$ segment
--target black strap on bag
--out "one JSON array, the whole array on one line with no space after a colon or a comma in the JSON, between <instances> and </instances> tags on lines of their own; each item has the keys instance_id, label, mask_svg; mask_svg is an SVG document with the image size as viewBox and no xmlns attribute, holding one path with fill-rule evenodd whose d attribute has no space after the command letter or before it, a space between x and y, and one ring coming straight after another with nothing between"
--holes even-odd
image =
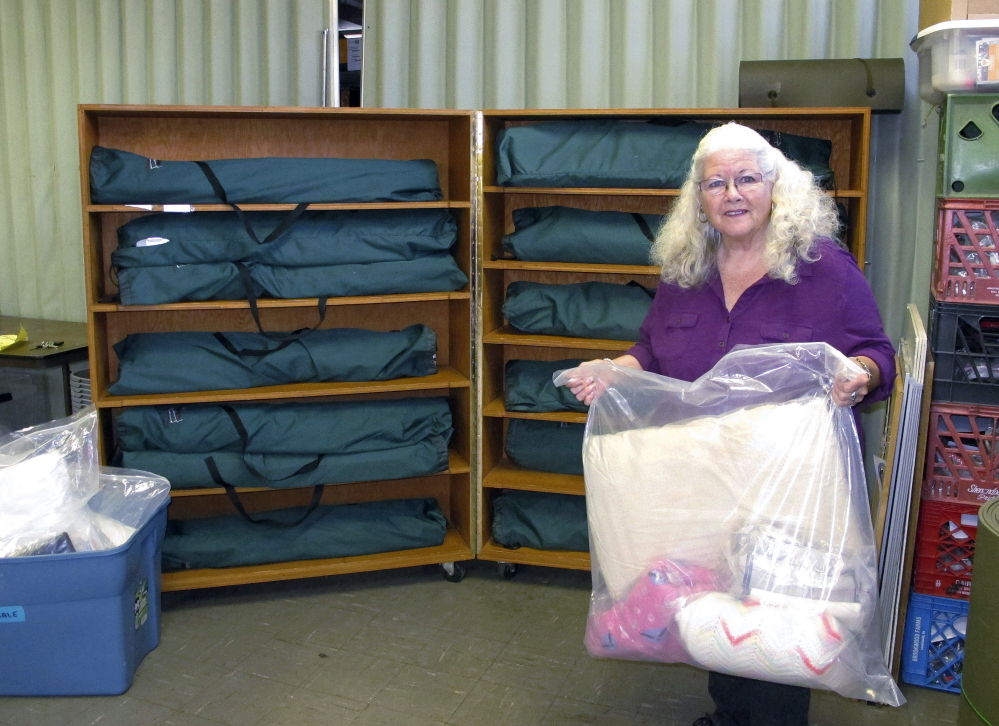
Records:
<instances>
[{"instance_id":1,"label":"black strap on bag","mask_svg":"<svg viewBox=\"0 0 999 726\"><path fill-rule=\"evenodd\" d=\"M301 203L284 218L280 224L261 241L257 236L244 212L239 206L228 201L224 188L207 162L199 161L196 162L220 200L231 207L244 226L251 239L259 245L270 244L297 222L308 207L310 203ZM296 340L306 336L318 328L324 320L326 312L327 297L321 297L318 302L319 322L311 328L298 330L291 333L270 332L263 329L260 320L254 283L248 269L242 262L234 262L240 275L254 321L260 333L273 340Z\"/></svg>"},{"instance_id":2,"label":"black strap on bag","mask_svg":"<svg viewBox=\"0 0 999 726\"><path fill-rule=\"evenodd\" d=\"M655 236L650 227L642 215L638 213L632 213L632 216L639 227L644 236L651 242L655 242Z\"/></svg>"},{"instance_id":3,"label":"black strap on bag","mask_svg":"<svg viewBox=\"0 0 999 726\"><path fill-rule=\"evenodd\" d=\"M651 291L647 288L646 288L638 282L633 280L629 282L628 281L627 286L632 287L636 287L640 289L648 295L653 300L655 296L655 291Z\"/></svg>"},{"instance_id":4,"label":"black strap on bag","mask_svg":"<svg viewBox=\"0 0 999 726\"><path fill-rule=\"evenodd\" d=\"M248 356L265 356L278 351L288 346L297 340L284 340L277 347L270 349L237 349L233 343L229 340L220 332L212 334L223 346L228 352L239 357Z\"/></svg>"},{"instance_id":5,"label":"black strap on bag","mask_svg":"<svg viewBox=\"0 0 999 726\"><path fill-rule=\"evenodd\" d=\"M252 317L260 333L269 339L289 342L301 339L318 329L324 321L327 307L328 297L324 296L318 298L318 305L319 319L315 326L290 332L268 332L263 329L260 320L256 293L250 270L241 262L233 262L238 271L245 290Z\"/></svg>"},{"instance_id":6,"label":"black strap on bag","mask_svg":"<svg viewBox=\"0 0 999 726\"><path fill-rule=\"evenodd\" d=\"M288 522L267 518L254 518L245 509L234 487L223 479L212 457L206 457L205 463L214 482L225 490L227 496L234 507L248 522L278 528L293 528L303 523L319 506L324 489L324 485L316 485L313 490L312 498L305 513L300 518L293 522ZM316 468L323 455L320 455L317 460L307 465L291 476L308 472L304 471L307 467Z\"/></svg>"},{"instance_id":7,"label":"black strap on bag","mask_svg":"<svg viewBox=\"0 0 999 726\"><path fill-rule=\"evenodd\" d=\"M218 179L207 162L195 161L204 174L216 195L224 203L231 207L244 226L251 239L259 245L270 243L290 228L301 216L308 207L309 203L299 203L263 241L259 240L243 211L239 206L228 201L225 191Z\"/></svg>"},{"instance_id":8,"label":"black strap on bag","mask_svg":"<svg viewBox=\"0 0 999 726\"><path fill-rule=\"evenodd\" d=\"M224 489L230 501L240 514L252 523L278 527L294 527L303 522L318 506L324 490L324 485L315 485L313 495L309 507L303 516L293 523L288 523L266 518L260 519L254 519L246 511L234 487L223 479L212 456L205 458L205 463L214 482ZM314 460L304 465L289 476L274 480L268 478L245 459L245 453L249 443L248 432L238 413L232 406L219 406L228 416L241 442L244 457L242 462L254 475L269 481L284 481L316 470L324 457L324 454L318 454Z\"/></svg>"}]
</instances>

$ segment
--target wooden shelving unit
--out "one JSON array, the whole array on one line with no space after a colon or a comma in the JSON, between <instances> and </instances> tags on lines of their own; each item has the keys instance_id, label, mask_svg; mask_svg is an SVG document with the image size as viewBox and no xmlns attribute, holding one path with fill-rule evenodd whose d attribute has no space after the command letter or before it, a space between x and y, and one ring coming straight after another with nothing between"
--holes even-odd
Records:
<instances>
[{"instance_id":1,"label":"wooden shelving unit","mask_svg":"<svg viewBox=\"0 0 999 726\"><path fill-rule=\"evenodd\" d=\"M508 327L503 319L502 306L509 283L519 280L563 284L591 281L625 283L634 280L649 288L658 284L657 267L498 260L502 236L513 231L512 211L521 207L559 206L665 215L679 190L602 188L518 188L497 186L493 155L496 134L505 127L553 120L617 118L635 120L666 117L703 122L737 121L752 127L832 140L831 163L837 188L829 193L845 206L849 222L846 244L862 266L865 256L870 110L865 108L783 108L775 109L701 109L562 111L527 110L515 111L483 111L478 119L481 143L477 157L480 188L476 235L479 265L476 378L481 448L476 469L480 483L479 558L514 564L532 564L588 570L589 553L502 548L492 540L492 500L503 488L584 495L583 477L526 470L509 461L504 454L507 420L517 417L572 422L585 422L585 415L570 411L539 414L506 412L503 402L503 375L505 363L514 359L549 360L614 357L631 347L631 342L522 334Z\"/></svg>"},{"instance_id":2,"label":"wooden shelving unit","mask_svg":"<svg viewBox=\"0 0 999 726\"><path fill-rule=\"evenodd\" d=\"M322 501L327 504L434 496L448 520L447 536L441 546L372 555L163 574L163 590L189 589L466 560L473 556L474 517L472 475L472 284L457 292L330 298L323 328L355 327L387 331L422 322L437 333L437 375L380 382L310 383L178 394L114 396L107 389L117 379L118 362L112 346L132 333L179 331L256 331L246 300L140 306L121 306L110 262L119 226L141 215L162 210L162 205L91 205L88 166L93 147L99 145L166 160L200 160L258 157L328 157L400 159L432 159L437 165L443 201L411 203L314 204L312 210L447 208L452 211L460 230L454 258L470 280L474 277L472 241L473 114L459 111L83 105L78 114L92 398L99 411L102 463L108 460L114 449L112 418L116 411L129 406L243 401L272 402L341 400L427 395L448 397L454 425L448 471L426 477L327 486ZM267 330L293 330L315 324L317 299L275 300L259 300L260 321ZM179 519L235 513L222 489L175 491L168 516ZM247 510L256 511L303 505L309 501L310 489L240 489ZM241 205L247 211L292 210L290 203ZM223 204L196 204L193 211L232 211Z\"/></svg>"}]
</instances>

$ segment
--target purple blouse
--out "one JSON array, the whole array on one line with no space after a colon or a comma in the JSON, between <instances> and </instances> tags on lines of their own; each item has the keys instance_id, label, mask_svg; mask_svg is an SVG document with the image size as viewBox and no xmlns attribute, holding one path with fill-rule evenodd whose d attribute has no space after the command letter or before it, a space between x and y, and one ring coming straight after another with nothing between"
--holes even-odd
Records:
<instances>
[{"instance_id":1,"label":"purple blouse","mask_svg":"<svg viewBox=\"0 0 999 726\"><path fill-rule=\"evenodd\" d=\"M794 285L764 276L745 291L730 312L726 309L720 276L717 272L701 287L684 290L675 285L660 282L652 305L640 329L640 341L627 352L638 360L644 370L691 382L704 374L737 344L750 345L823 341L848 356L866 355L877 364L881 374L880 385L863 399L866 403L888 399L895 379L894 350L885 332L873 293L852 255L828 238L820 238L814 248L821 257L815 263L798 262L799 282Z\"/></svg>"}]
</instances>

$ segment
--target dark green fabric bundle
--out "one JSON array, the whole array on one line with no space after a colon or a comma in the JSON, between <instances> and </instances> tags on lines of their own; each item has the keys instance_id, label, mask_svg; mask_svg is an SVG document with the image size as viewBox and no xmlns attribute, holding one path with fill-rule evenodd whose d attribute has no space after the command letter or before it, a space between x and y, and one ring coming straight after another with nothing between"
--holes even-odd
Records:
<instances>
[{"instance_id":1,"label":"dark green fabric bundle","mask_svg":"<svg viewBox=\"0 0 999 726\"><path fill-rule=\"evenodd\" d=\"M443 436L434 435L406 444L382 450L318 455L301 453L285 454L244 454L232 451L181 453L162 451L120 451L120 467L155 473L166 478L174 489L217 487L205 460L211 457L223 481L234 487L296 488L318 485L405 478L440 473L448 468L447 442Z\"/></svg>"},{"instance_id":2,"label":"dark green fabric bundle","mask_svg":"<svg viewBox=\"0 0 999 726\"><path fill-rule=\"evenodd\" d=\"M274 266L256 263L247 265L254 287L254 295L285 299L453 291L465 286L469 280L448 253L440 252L410 260L303 267ZM117 272L122 305L146 305L182 302L247 298L246 291L237 266L231 262L123 268Z\"/></svg>"},{"instance_id":3,"label":"dark green fabric bundle","mask_svg":"<svg viewBox=\"0 0 999 726\"><path fill-rule=\"evenodd\" d=\"M246 289L236 265L230 262L123 268L116 270L120 301L124 305L149 305L179 302L246 299ZM259 285L255 285L254 295L261 296L264 291Z\"/></svg>"},{"instance_id":4,"label":"dark green fabric bundle","mask_svg":"<svg viewBox=\"0 0 999 726\"><path fill-rule=\"evenodd\" d=\"M600 282L589 282L563 285L538 283L527 281L514 281L508 286L506 299L503 305L503 314L514 329L529 333L587 338L638 341L640 327L651 305L653 292L637 284L619 284Z\"/></svg>"},{"instance_id":5,"label":"dark green fabric bundle","mask_svg":"<svg viewBox=\"0 0 999 726\"><path fill-rule=\"evenodd\" d=\"M435 253L411 260L310 267L297 267L254 265L250 267L251 275L272 298L295 298L329 296L333 297L367 295L381 295L402 293L447 292L460 289L468 283L468 278L458 267L453 257L447 253Z\"/></svg>"},{"instance_id":6,"label":"dark green fabric bundle","mask_svg":"<svg viewBox=\"0 0 999 726\"><path fill-rule=\"evenodd\" d=\"M457 224L449 211L441 209L405 209L395 210L307 211L271 243L258 244L251 239L242 221L233 212L210 212L149 214L132 220L118 228L118 248L112 255L112 264L118 268L242 261L284 266L355 264L413 259L427 254L448 251L457 240ZM244 216L261 241L284 221L288 212L246 212Z\"/></svg>"},{"instance_id":7,"label":"dark green fabric bundle","mask_svg":"<svg viewBox=\"0 0 999 726\"><path fill-rule=\"evenodd\" d=\"M116 443L120 448L132 451L155 450L185 453L227 451L254 453L345 453L381 451L431 437L438 437L449 441L452 433L452 420L447 398L440 397L414 397L399 399L356 401L337 403L226 404L204 404L173 406L145 406L125 408L113 421ZM237 421L246 433L246 444L237 427Z\"/></svg>"},{"instance_id":8,"label":"dark green fabric bundle","mask_svg":"<svg viewBox=\"0 0 999 726\"><path fill-rule=\"evenodd\" d=\"M515 463L527 469L557 473L577 475L583 475L582 447L585 425L581 424L529 419L514 419L509 420L505 449L507 456Z\"/></svg>"},{"instance_id":9,"label":"dark green fabric bundle","mask_svg":"<svg viewBox=\"0 0 999 726\"><path fill-rule=\"evenodd\" d=\"M427 498L395 500L320 507L296 527L284 528L255 525L238 515L169 521L162 549L162 566L164 571L224 567L353 556L437 546L443 543L447 528L447 522L435 499ZM301 517L307 509L301 507L269 512L264 516L291 523Z\"/></svg>"},{"instance_id":10,"label":"dark green fabric bundle","mask_svg":"<svg viewBox=\"0 0 999 726\"><path fill-rule=\"evenodd\" d=\"M426 376L436 373L436 335L430 328L418 323L400 331L384 332L347 328L319 330L291 343L279 343L258 333L165 332L131 334L113 346L119 361L119 378L108 390L112 395L125 395L247 388L300 382L367 381ZM262 356L253 353L262 350L270 351Z\"/></svg>"},{"instance_id":11,"label":"dark green fabric bundle","mask_svg":"<svg viewBox=\"0 0 999 726\"><path fill-rule=\"evenodd\" d=\"M512 549L523 547L550 550L589 551L588 529L585 497L579 495L513 490L507 490L493 499L493 540L499 545Z\"/></svg>"},{"instance_id":12,"label":"dark green fabric bundle","mask_svg":"<svg viewBox=\"0 0 999 726\"><path fill-rule=\"evenodd\" d=\"M206 162L224 190L228 203L301 203L438 201L443 198L438 179L436 164L430 160L403 160L269 157L219 160ZM92 151L89 170L92 203L99 204L219 203L220 199L197 162L154 160L124 151L95 146Z\"/></svg>"},{"instance_id":13,"label":"dark green fabric bundle","mask_svg":"<svg viewBox=\"0 0 999 726\"><path fill-rule=\"evenodd\" d=\"M699 139L717 124L671 121L664 119L651 122L615 120L586 120L545 122L506 128L497 133L495 159L497 184L524 187L569 187L679 188L686 179ZM830 141L776 132L760 131L761 135L788 157L811 171L821 185L829 185L832 175L829 166L832 145Z\"/></svg>"},{"instance_id":14,"label":"dark green fabric bundle","mask_svg":"<svg viewBox=\"0 0 999 726\"><path fill-rule=\"evenodd\" d=\"M512 214L515 232L503 238L502 248L505 253L523 261L539 261L631 265L650 265L649 257L652 240L663 220L660 216L611 211L592 211L558 206L514 209Z\"/></svg>"},{"instance_id":15,"label":"dark green fabric bundle","mask_svg":"<svg viewBox=\"0 0 999 726\"><path fill-rule=\"evenodd\" d=\"M556 361L510 360L505 367L504 387L505 409L511 411L537 413L569 410L583 412L587 412L589 407L578 400L566 386L556 387L553 383L553 375L556 371L575 368L582 362L579 358Z\"/></svg>"}]
</instances>

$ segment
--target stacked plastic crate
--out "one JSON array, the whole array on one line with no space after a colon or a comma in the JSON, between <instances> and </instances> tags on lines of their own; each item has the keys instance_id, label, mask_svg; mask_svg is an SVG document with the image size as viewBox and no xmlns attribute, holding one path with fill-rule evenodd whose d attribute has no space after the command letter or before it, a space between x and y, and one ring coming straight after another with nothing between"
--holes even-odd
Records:
<instances>
[{"instance_id":1,"label":"stacked plastic crate","mask_svg":"<svg viewBox=\"0 0 999 726\"><path fill-rule=\"evenodd\" d=\"M940 135L934 272L931 285L929 340L935 363L924 482L918 523L913 591L907 617L904 679L910 683L960 693L968 600L974 580L974 556L980 505L999 494L999 454L995 429L999 418L999 169L993 161L999 142L999 94L949 95L944 103Z\"/></svg>"}]
</instances>

